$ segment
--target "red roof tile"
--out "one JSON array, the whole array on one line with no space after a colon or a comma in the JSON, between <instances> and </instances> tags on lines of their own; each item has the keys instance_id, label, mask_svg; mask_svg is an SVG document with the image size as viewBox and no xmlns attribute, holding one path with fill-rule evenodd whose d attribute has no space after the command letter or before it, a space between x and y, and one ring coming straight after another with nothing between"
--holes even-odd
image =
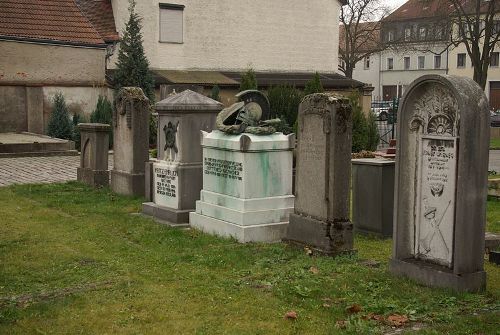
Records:
<instances>
[{"instance_id":1,"label":"red roof tile","mask_svg":"<svg viewBox=\"0 0 500 335\"><path fill-rule=\"evenodd\" d=\"M383 21L396 21L412 19L430 18L445 15L453 15L455 8L449 0L410 0L386 17ZM475 8L476 0L462 0L462 5L464 8L466 13L475 13ZM490 3L489 1L484 1L481 5L481 12L485 13ZM500 10L500 1L496 0L490 0L494 2L494 6L496 7L496 11Z\"/></svg>"},{"instance_id":2,"label":"red roof tile","mask_svg":"<svg viewBox=\"0 0 500 335\"><path fill-rule=\"evenodd\" d=\"M85 45L104 45L104 40L86 17L82 13L73 0L0 0L0 36L27 39L45 40Z\"/></svg>"},{"instance_id":3,"label":"red roof tile","mask_svg":"<svg viewBox=\"0 0 500 335\"><path fill-rule=\"evenodd\" d=\"M75 0L77 5L84 14L90 21L94 27L99 33L102 38L107 42L117 41L119 40L119 36L116 30L111 1L109 0Z\"/></svg>"}]
</instances>

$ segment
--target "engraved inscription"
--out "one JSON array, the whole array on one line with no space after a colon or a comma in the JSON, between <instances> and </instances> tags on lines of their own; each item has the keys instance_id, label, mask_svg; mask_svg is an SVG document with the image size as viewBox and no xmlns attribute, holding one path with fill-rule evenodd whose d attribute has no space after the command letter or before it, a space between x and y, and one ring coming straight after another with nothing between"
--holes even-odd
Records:
<instances>
[{"instance_id":1,"label":"engraved inscription","mask_svg":"<svg viewBox=\"0 0 500 335\"><path fill-rule=\"evenodd\" d=\"M164 168L154 168L156 188L156 194L169 197L177 198L177 171L172 170Z\"/></svg>"},{"instance_id":2,"label":"engraved inscription","mask_svg":"<svg viewBox=\"0 0 500 335\"><path fill-rule=\"evenodd\" d=\"M455 138L440 137L442 138L423 137L421 147L421 168L419 181L420 189L419 204L417 222L417 233L416 256L442 265L451 266L452 260L453 229L454 221L456 171L456 142Z\"/></svg>"},{"instance_id":3,"label":"engraved inscription","mask_svg":"<svg viewBox=\"0 0 500 335\"><path fill-rule=\"evenodd\" d=\"M217 159L208 157L204 157L204 174L209 175L235 180L242 181L243 175L243 163L239 162Z\"/></svg>"}]
</instances>

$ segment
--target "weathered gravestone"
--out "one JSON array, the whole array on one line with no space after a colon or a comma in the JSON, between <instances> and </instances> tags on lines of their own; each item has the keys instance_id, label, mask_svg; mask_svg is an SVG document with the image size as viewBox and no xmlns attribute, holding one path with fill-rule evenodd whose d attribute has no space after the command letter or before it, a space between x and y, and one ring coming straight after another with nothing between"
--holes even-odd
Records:
<instances>
[{"instance_id":1,"label":"weathered gravestone","mask_svg":"<svg viewBox=\"0 0 500 335\"><path fill-rule=\"evenodd\" d=\"M145 188L145 164L149 159L149 120L150 114L149 101L140 88L136 87L125 87L120 90L115 100L115 107L113 115L113 123L115 128L113 145L114 155L114 167L111 173L111 189L118 194L143 196Z\"/></svg>"},{"instance_id":2,"label":"weathered gravestone","mask_svg":"<svg viewBox=\"0 0 500 335\"><path fill-rule=\"evenodd\" d=\"M77 180L94 187L101 186L109 186L108 155L110 126L106 124L94 123L81 123L77 125L81 135L81 145L80 166L77 170Z\"/></svg>"},{"instance_id":3,"label":"weathered gravestone","mask_svg":"<svg viewBox=\"0 0 500 335\"><path fill-rule=\"evenodd\" d=\"M290 221L286 239L295 244L306 245L326 254L334 255L339 253L351 251L353 246L352 224L349 219L350 205L350 186L352 127L352 110L347 99L326 93L307 95L300 104L298 119L298 137L295 192L296 200L294 214L290 214Z\"/></svg>"},{"instance_id":4,"label":"weathered gravestone","mask_svg":"<svg viewBox=\"0 0 500 335\"><path fill-rule=\"evenodd\" d=\"M430 286L446 287L462 291L478 291L485 288L486 276L483 265L489 148L489 122L488 103L483 91L473 80L464 77L429 75L415 80L409 87L399 110L395 191L394 238L393 258L390 265L392 273L409 277Z\"/></svg>"},{"instance_id":5,"label":"weathered gravestone","mask_svg":"<svg viewBox=\"0 0 500 335\"><path fill-rule=\"evenodd\" d=\"M209 131L215 128L216 115L223 108L222 104L205 96L190 90L186 90L178 94L173 94L156 104L156 111L158 115L158 158L146 163L146 198L151 202L143 203L143 213L176 224L189 222L189 212L194 211L195 203L199 198L203 180L202 148L200 144L200 130Z\"/></svg>"}]
</instances>

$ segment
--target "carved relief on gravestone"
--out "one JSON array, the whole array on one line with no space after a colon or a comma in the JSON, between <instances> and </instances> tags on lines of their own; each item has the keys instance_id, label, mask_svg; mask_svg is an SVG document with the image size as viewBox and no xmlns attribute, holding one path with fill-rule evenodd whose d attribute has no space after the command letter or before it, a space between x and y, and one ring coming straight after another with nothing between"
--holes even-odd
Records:
<instances>
[{"instance_id":1,"label":"carved relief on gravestone","mask_svg":"<svg viewBox=\"0 0 500 335\"><path fill-rule=\"evenodd\" d=\"M176 161L178 157L177 156L178 152L177 141L177 134L179 126L179 121L174 126L172 122L169 121L168 124L164 125L163 130L165 137L165 144L164 148L165 154L165 161Z\"/></svg>"},{"instance_id":2,"label":"carved relief on gravestone","mask_svg":"<svg viewBox=\"0 0 500 335\"><path fill-rule=\"evenodd\" d=\"M424 259L442 265L451 267L453 243L456 174L457 162L457 144L459 133L459 117L457 103L450 90L443 86L436 86L433 90L429 90L414 102L414 115L410 122L410 131L419 132L419 157L421 157L417 162L417 175L416 212L414 253L417 258Z\"/></svg>"}]
</instances>

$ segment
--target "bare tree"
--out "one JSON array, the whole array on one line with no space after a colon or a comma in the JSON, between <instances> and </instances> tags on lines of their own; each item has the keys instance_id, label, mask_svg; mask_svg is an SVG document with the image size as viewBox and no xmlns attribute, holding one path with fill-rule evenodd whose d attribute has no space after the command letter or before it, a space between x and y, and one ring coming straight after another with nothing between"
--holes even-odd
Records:
<instances>
[{"instance_id":1,"label":"bare tree","mask_svg":"<svg viewBox=\"0 0 500 335\"><path fill-rule=\"evenodd\" d=\"M499 43L500 39L500 16L496 15L500 13L500 1L496 0L448 0L453 7L452 22L452 31L450 34L450 44L455 47L463 44L471 60L474 70L473 80L479 84L484 90L486 86L489 66L492 55L496 47L500 47Z\"/></svg>"},{"instance_id":2,"label":"bare tree","mask_svg":"<svg viewBox=\"0 0 500 335\"><path fill-rule=\"evenodd\" d=\"M382 49L382 44L380 38L380 24L379 19L388 12L387 8L381 5L381 0L348 0L346 5L341 7L340 20L341 25L340 30L339 55L340 60L339 65L339 70L343 72L346 77L352 78L353 71L357 62Z\"/></svg>"},{"instance_id":3,"label":"bare tree","mask_svg":"<svg viewBox=\"0 0 500 335\"><path fill-rule=\"evenodd\" d=\"M395 39L390 41L386 40L386 47L400 53L409 51L428 52L438 55L446 51L463 45L471 60L474 70L473 80L477 82L484 90L486 86L488 71L492 54L499 46L500 36L500 0L433 0L435 11L433 17L419 20L418 27L433 26L432 31L428 30L424 37L420 36L419 31L412 30L408 35L406 31L394 33ZM385 35L398 24L391 22L390 15L386 21L382 23L382 30Z\"/></svg>"}]
</instances>

